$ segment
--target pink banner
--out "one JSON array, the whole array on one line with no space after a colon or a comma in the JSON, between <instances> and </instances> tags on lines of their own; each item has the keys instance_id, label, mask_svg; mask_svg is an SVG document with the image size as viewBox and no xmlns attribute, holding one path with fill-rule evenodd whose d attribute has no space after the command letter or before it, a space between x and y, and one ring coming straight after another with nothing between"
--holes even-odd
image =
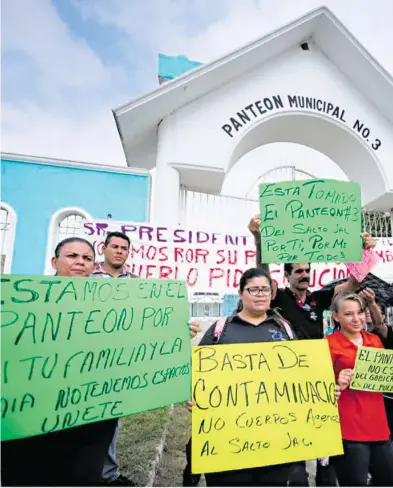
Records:
<instances>
[{"instance_id":1,"label":"pink banner","mask_svg":"<svg viewBox=\"0 0 393 488\"><path fill-rule=\"evenodd\" d=\"M363 249L363 258L362 262L358 263L347 263L347 268L350 274L359 282L363 281L369 272L377 265L379 261L379 257L375 251L371 249Z\"/></svg>"},{"instance_id":2,"label":"pink banner","mask_svg":"<svg viewBox=\"0 0 393 488\"><path fill-rule=\"evenodd\" d=\"M108 231L119 230L126 233L131 239L130 255L126 265L129 270L141 278L158 278L181 279L185 280L191 292L203 292L236 293L239 286L239 280L244 271L256 264L256 254L254 240L250 235L223 234L192 230L174 229L143 224L108 222L92 222L84 224L85 235L93 244L96 250L98 261L102 261L103 249L105 237ZM344 263L313 264L310 279L310 289L319 289L334 280L345 278L349 275ZM270 270L273 278L281 288L286 285L282 265L270 265Z\"/></svg>"}]
</instances>

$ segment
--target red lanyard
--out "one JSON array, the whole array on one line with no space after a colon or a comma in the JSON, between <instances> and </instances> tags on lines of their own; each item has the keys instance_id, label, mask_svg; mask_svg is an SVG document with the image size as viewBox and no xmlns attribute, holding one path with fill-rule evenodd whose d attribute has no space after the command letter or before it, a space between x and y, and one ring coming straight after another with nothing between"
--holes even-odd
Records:
<instances>
[{"instance_id":1,"label":"red lanyard","mask_svg":"<svg viewBox=\"0 0 393 488\"><path fill-rule=\"evenodd\" d=\"M303 308L305 306L307 299L311 294L307 289L306 296L305 302L304 302L299 298L295 295L295 298L299 307ZM315 301L313 301L310 303L310 307L315 307L316 305Z\"/></svg>"}]
</instances>

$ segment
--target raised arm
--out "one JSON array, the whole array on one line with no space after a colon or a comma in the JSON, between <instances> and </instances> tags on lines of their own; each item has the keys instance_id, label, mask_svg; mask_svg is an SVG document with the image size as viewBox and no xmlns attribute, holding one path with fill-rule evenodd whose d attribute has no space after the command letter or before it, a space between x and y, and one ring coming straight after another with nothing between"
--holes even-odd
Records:
<instances>
[{"instance_id":1,"label":"raised arm","mask_svg":"<svg viewBox=\"0 0 393 488\"><path fill-rule=\"evenodd\" d=\"M358 293L366 302L370 312L372 321L374 328L373 332L374 332L379 336L386 339L388 334L388 328L385 322L384 322L381 310L379 306L375 300L375 294L373 290L369 288L365 289Z\"/></svg>"},{"instance_id":2,"label":"raised arm","mask_svg":"<svg viewBox=\"0 0 393 488\"><path fill-rule=\"evenodd\" d=\"M260 226L260 215L258 214L251 219L249 223L248 228L252 234L254 238L255 242L256 254L256 267L263 269L266 273L270 274L269 264L265 263L262 263L261 249ZM277 289L277 284L274 279L273 282L272 300L276 299Z\"/></svg>"},{"instance_id":3,"label":"raised arm","mask_svg":"<svg viewBox=\"0 0 393 488\"><path fill-rule=\"evenodd\" d=\"M261 249L260 228L260 215L258 214L251 219L248 226L249 230L253 236L255 241L256 253L256 267L264 269L268 273L270 273L269 264L262 263Z\"/></svg>"},{"instance_id":4,"label":"raised arm","mask_svg":"<svg viewBox=\"0 0 393 488\"><path fill-rule=\"evenodd\" d=\"M344 290L354 292L358 290L360 284L351 274L347 281L335 287L335 294L339 292ZM375 242L371 235L366 232L362 233L363 241L363 248L366 249L375 247Z\"/></svg>"}]
</instances>

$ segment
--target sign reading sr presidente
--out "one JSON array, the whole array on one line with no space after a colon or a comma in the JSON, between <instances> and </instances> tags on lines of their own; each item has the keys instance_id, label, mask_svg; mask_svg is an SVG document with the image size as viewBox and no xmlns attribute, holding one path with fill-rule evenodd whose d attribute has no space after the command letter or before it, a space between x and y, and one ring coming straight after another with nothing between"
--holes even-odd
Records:
<instances>
[{"instance_id":1,"label":"sign reading sr presidente","mask_svg":"<svg viewBox=\"0 0 393 488\"><path fill-rule=\"evenodd\" d=\"M109 232L118 231L125 233L131 240L130 252L126 264L127 269L141 278L172 279L186 281L190 294L196 292L213 292L222 294L237 293L240 277L245 270L256 264L256 251L254 239L248 231L243 234L226 234L197 229L172 228L155 224L107 220L99 220L84 223L80 236L87 238L94 246L98 262L102 262L105 238ZM312 266L310 277L310 290L319 289L334 280L343 279L349 275L345 263L317 263ZM387 281L393 281L393 239L375 239L376 243L375 253L378 257L378 263L373 270L374 274ZM270 264L270 273L280 288L287 285L283 271L283 266L279 264Z\"/></svg>"},{"instance_id":2,"label":"sign reading sr presidente","mask_svg":"<svg viewBox=\"0 0 393 488\"><path fill-rule=\"evenodd\" d=\"M103 252L106 235L113 230L125 233L131 240L130 252L126 264L127 269L141 278L173 279L185 280L190 293L198 292L237 293L240 278L245 270L256 265L256 250L254 240L248 230L243 234L231 234L212 232L208 230L173 228L148 223L120 222L108 220L83 223L82 236L88 239L95 248L98 263L103 261ZM333 280L345 278L349 275L344 264L335 263L329 264L319 263L312 267L310 285L311 289L319 289ZM270 270L273 278L281 287L286 285L282 265L272 264Z\"/></svg>"}]
</instances>

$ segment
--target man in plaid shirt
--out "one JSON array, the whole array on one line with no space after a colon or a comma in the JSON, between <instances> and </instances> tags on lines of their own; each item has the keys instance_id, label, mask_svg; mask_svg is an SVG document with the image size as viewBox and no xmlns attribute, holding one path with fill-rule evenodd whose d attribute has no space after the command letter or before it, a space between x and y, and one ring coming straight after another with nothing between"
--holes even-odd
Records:
<instances>
[{"instance_id":1,"label":"man in plaid shirt","mask_svg":"<svg viewBox=\"0 0 393 488\"><path fill-rule=\"evenodd\" d=\"M129 255L130 245L130 240L126 234L119 232L111 232L107 234L103 249L104 255L104 262L99 264L97 268L91 275L91 277L116 278L137 278L139 277L126 270L125 263ZM116 460L116 445L118 433L118 424L103 467L102 477L104 484L108 484L114 486L135 486L133 481L120 474L119 467ZM202 330L197 322L191 321L189 323L191 339L195 337Z\"/></svg>"},{"instance_id":2,"label":"man in plaid shirt","mask_svg":"<svg viewBox=\"0 0 393 488\"><path fill-rule=\"evenodd\" d=\"M104 254L104 262L99 264L96 270L92 273L91 277L118 278L137 278L137 276L127 271L125 264L129 254L130 246L130 239L126 234L119 232L109 232L106 237L103 250Z\"/></svg>"},{"instance_id":3,"label":"man in plaid shirt","mask_svg":"<svg viewBox=\"0 0 393 488\"><path fill-rule=\"evenodd\" d=\"M130 239L126 234L119 232L109 232L106 237L103 250L104 256L104 262L99 264L97 268L91 275L91 277L116 278L137 278L137 276L128 271L125 264L129 254L130 246ZM102 475L104 484L109 484L113 486L135 486L133 481L120 474L119 467L116 460L116 445L118 434L118 424L114 436L109 448L107 456L104 463Z\"/></svg>"}]
</instances>

